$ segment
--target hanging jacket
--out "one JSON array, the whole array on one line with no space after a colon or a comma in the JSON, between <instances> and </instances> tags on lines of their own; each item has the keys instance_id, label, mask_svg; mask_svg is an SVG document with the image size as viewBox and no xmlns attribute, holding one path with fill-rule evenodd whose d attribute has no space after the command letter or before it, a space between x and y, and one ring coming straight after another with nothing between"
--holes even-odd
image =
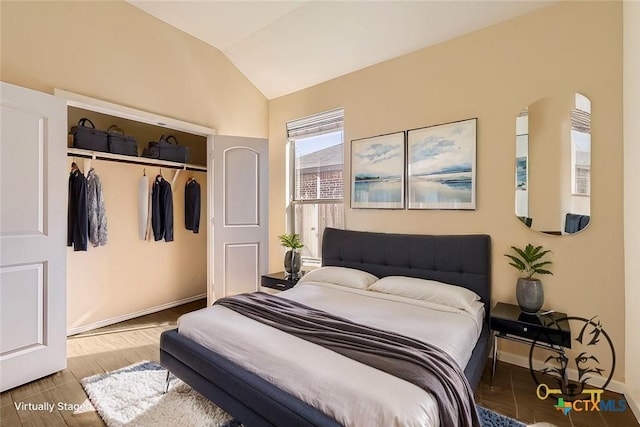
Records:
<instances>
[{"instance_id":1,"label":"hanging jacket","mask_svg":"<svg viewBox=\"0 0 640 427\"><path fill-rule=\"evenodd\" d=\"M154 181L152 189L152 217L151 219L155 242L163 238L167 242L174 241L173 216L173 202L171 186L169 182L165 180L162 176L158 175Z\"/></svg>"},{"instance_id":2,"label":"hanging jacket","mask_svg":"<svg viewBox=\"0 0 640 427\"><path fill-rule=\"evenodd\" d=\"M70 173L69 180L68 203L68 213L67 246L73 246L75 251L87 251L88 231L87 189L87 180L77 168Z\"/></svg>"},{"instance_id":3,"label":"hanging jacket","mask_svg":"<svg viewBox=\"0 0 640 427\"><path fill-rule=\"evenodd\" d=\"M101 181L92 167L87 174L87 200L88 214L89 240L94 247L107 245L107 222L103 191Z\"/></svg>"},{"instance_id":4,"label":"hanging jacket","mask_svg":"<svg viewBox=\"0 0 640 427\"><path fill-rule=\"evenodd\" d=\"M201 205L201 195L200 184L194 179L189 179L185 185L185 226L187 230L191 230L195 233L199 232L200 215Z\"/></svg>"}]
</instances>

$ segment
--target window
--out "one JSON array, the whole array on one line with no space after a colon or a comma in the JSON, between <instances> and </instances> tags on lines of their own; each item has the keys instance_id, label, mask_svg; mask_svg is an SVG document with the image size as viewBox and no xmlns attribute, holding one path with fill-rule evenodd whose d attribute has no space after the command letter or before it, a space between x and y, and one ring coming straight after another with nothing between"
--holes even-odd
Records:
<instances>
[{"instance_id":1,"label":"window","mask_svg":"<svg viewBox=\"0 0 640 427\"><path fill-rule=\"evenodd\" d=\"M590 190L591 143L590 124L590 100L581 94L576 94L576 108L571 111L571 135L572 151L571 155L572 167L572 194L580 196L590 196Z\"/></svg>"},{"instance_id":2,"label":"window","mask_svg":"<svg viewBox=\"0 0 640 427\"><path fill-rule=\"evenodd\" d=\"M305 246L302 250L303 262L308 263L319 262L321 255L322 235L325 227L344 228L344 178L343 109L337 109L286 123L289 142L289 173L290 179L289 198L290 202L288 230L300 235Z\"/></svg>"}]
</instances>

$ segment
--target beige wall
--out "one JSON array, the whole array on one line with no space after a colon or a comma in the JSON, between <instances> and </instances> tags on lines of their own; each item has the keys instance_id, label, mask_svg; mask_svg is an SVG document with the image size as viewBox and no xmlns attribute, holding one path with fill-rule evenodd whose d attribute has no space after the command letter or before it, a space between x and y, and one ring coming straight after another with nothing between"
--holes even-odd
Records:
<instances>
[{"instance_id":1,"label":"beige wall","mask_svg":"<svg viewBox=\"0 0 640 427\"><path fill-rule=\"evenodd\" d=\"M216 129L219 134L255 137L267 137L268 101L220 51L160 21L123 1L104 1L92 2L74 1L8 2L2 1L1 6L1 57L0 74L3 81L49 93L57 88Z\"/></svg>"},{"instance_id":2,"label":"beige wall","mask_svg":"<svg viewBox=\"0 0 640 427\"><path fill-rule=\"evenodd\" d=\"M516 271L509 267L504 256L510 245L541 244L552 250L555 275L544 278L546 297L545 307L584 317L599 316L615 345L618 361L614 378L624 381L625 327L623 227L622 60L622 5L618 2L564 2L516 19L352 73L308 89L270 101L270 236L271 270L281 268L280 249L275 236L285 232L285 121L338 107L345 107L345 159L349 159L349 140L474 117L478 117L477 158L477 209L473 211L407 211L355 210L346 208L347 229L439 234L486 233L491 235L493 252L493 301L515 302ZM566 237L543 235L528 229L514 216L514 140L515 118L524 107L545 96L578 91L592 100L592 183L592 222L585 232ZM506 349L525 357L526 346L514 344ZM346 201L351 196L346 184ZM346 161L346 177L351 175Z\"/></svg>"},{"instance_id":3,"label":"beige wall","mask_svg":"<svg viewBox=\"0 0 640 427\"><path fill-rule=\"evenodd\" d=\"M624 205L625 247L626 321L627 328L626 333L626 397L634 402L633 407L636 416L640 421L640 368L637 363L640 352L640 334L637 329L640 324L640 257L640 200L640 182L637 171L640 160L640 105L640 43L640 3L627 1L624 4L624 162L625 190Z\"/></svg>"},{"instance_id":4,"label":"beige wall","mask_svg":"<svg viewBox=\"0 0 640 427\"><path fill-rule=\"evenodd\" d=\"M183 33L122 1L83 2L79 1L39 2L11 2L1 1L1 38L0 77L2 81L50 93L56 88L216 129L218 133L252 137L266 137L268 133L268 101L220 51ZM94 166L104 182L109 224L109 244L102 248L90 249L88 253L68 253L68 325L72 328L127 314L205 293L206 285L206 233L204 204L200 235L187 234L183 225L182 193L187 175L180 176L174 196L176 241L172 243L147 243L138 241L135 223L137 216L137 183L144 167L95 161ZM203 174L198 174L201 185L207 184ZM158 171L147 169L148 176Z\"/></svg>"}]
</instances>

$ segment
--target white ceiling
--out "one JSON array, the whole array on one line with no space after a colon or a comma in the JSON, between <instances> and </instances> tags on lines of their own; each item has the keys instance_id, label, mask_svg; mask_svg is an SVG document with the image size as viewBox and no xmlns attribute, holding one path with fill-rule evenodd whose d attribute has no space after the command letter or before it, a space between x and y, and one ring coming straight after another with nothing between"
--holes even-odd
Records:
<instances>
[{"instance_id":1,"label":"white ceiling","mask_svg":"<svg viewBox=\"0 0 640 427\"><path fill-rule=\"evenodd\" d=\"M497 1L361 0L357 1L327 0L283 1L151 0L126 0L131 4L167 23L221 50L256 87L269 99L291 93L380 62L477 30L551 4L556 1L523 0Z\"/></svg>"}]
</instances>

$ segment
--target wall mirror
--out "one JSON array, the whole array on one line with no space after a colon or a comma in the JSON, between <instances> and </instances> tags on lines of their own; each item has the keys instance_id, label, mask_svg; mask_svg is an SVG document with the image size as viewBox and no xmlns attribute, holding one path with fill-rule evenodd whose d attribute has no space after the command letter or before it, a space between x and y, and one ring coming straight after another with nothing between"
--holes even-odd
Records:
<instances>
[{"instance_id":1,"label":"wall mirror","mask_svg":"<svg viewBox=\"0 0 640 427\"><path fill-rule=\"evenodd\" d=\"M549 97L537 100L521 111L516 120L515 205L515 213L525 226L543 233L558 235L570 235L584 230L590 222L591 138L591 102L585 95L574 93L564 96Z\"/></svg>"}]
</instances>

